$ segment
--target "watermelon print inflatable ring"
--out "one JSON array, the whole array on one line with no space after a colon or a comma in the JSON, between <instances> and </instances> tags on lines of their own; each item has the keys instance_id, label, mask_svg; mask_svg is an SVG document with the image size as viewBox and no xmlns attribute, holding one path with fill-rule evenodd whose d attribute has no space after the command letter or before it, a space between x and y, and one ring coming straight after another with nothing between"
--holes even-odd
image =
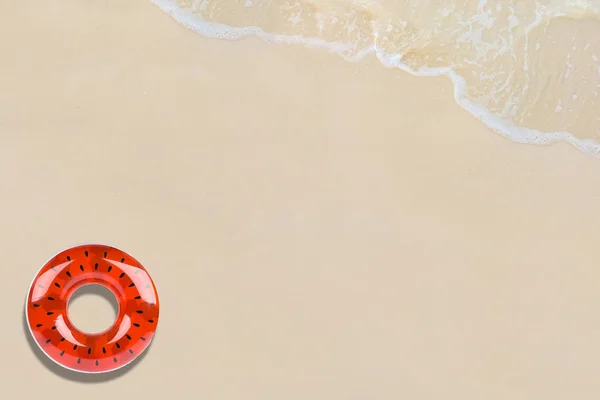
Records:
<instances>
[{"instance_id":1,"label":"watermelon print inflatable ring","mask_svg":"<svg viewBox=\"0 0 600 400\"><path fill-rule=\"evenodd\" d=\"M156 331L159 315L159 301L157 291L153 281L144 267L130 255L116 248L104 245L90 244L75 247L62 251L46 263L35 276L30 287L26 303L26 318L31 334L43 353L56 363L68 369L84 373L102 373L120 369L134 360L148 347ZM92 284L96 284L108 288L117 300L119 312L112 326L103 332L92 334L81 331L74 326L68 315L68 304L71 297L79 288Z\"/></svg>"}]
</instances>

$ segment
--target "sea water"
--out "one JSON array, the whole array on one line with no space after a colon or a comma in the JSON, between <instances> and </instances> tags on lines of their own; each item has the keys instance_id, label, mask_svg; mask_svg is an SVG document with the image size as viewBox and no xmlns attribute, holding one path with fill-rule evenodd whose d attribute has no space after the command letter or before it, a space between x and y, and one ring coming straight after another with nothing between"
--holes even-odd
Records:
<instances>
[{"instance_id":1,"label":"sea water","mask_svg":"<svg viewBox=\"0 0 600 400\"><path fill-rule=\"evenodd\" d=\"M600 0L441 0L437 1L417 0L152 0L162 9L181 23L207 37L235 40L254 35L274 43L292 43L328 49L349 61L357 61L372 53L386 66L422 76L446 75L453 81L455 101L497 132L517 142L539 144L566 141L584 151L600 157Z\"/></svg>"}]
</instances>

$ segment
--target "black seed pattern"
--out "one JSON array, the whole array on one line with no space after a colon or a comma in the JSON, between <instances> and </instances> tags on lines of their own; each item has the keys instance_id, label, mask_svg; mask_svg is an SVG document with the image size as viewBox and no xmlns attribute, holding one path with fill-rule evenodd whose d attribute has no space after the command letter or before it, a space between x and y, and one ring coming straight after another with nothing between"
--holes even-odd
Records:
<instances>
[{"instance_id":1,"label":"black seed pattern","mask_svg":"<svg viewBox=\"0 0 600 400\"><path fill-rule=\"evenodd\" d=\"M83 271L84 271L84 269L83 265L80 265L80 270Z\"/></svg>"},{"instance_id":2,"label":"black seed pattern","mask_svg":"<svg viewBox=\"0 0 600 400\"><path fill-rule=\"evenodd\" d=\"M42 324L37 324L36 327L38 328L42 327Z\"/></svg>"},{"instance_id":3,"label":"black seed pattern","mask_svg":"<svg viewBox=\"0 0 600 400\"><path fill-rule=\"evenodd\" d=\"M94 269L97 270L98 268L98 263L95 263Z\"/></svg>"},{"instance_id":4,"label":"black seed pattern","mask_svg":"<svg viewBox=\"0 0 600 400\"><path fill-rule=\"evenodd\" d=\"M78 358L77 363L80 364L81 360L81 358Z\"/></svg>"},{"instance_id":5,"label":"black seed pattern","mask_svg":"<svg viewBox=\"0 0 600 400\"><path fill-rule=\"evenodd\" d=\"M125 274L123 271L119 276L119 278L121 278L125 276Z\"/></svg>"},{"instance_id":6,"label":"black seed pattern","mask_svg":"<svg viewBox=\"0 0 600 400\"><path fill-rule=\"evenodd\" d=\"M107 257L107 252L104 252L104 257Z\"/></svg>"},{"instance_id":7,"label":"black seed pattern","mask_svg":"<svg viewBox=\"0 0 600 400\"><path fill-rule=\"evenodd\" d=\"M33 304L34 309L35 308L39 307L39 304Z\"/></svg>"},{"instance_id":8,"label":"black seed pattern","mask_svg":"<svg viewBox=\"0 0 600 400\"><path fill-rule=\"evenodd\" d=\"M125 260L125 258L122 258L121 260L122 264Z\"/></svg>"},{"instance_id":9,"label":"black seed pattern","mask_svg":"<svg viewBox=\"0 0 600 400\"><path fill-rule=\"evenodd\" d=\"M85 256L88 257L88 252L86 249L85 254Z\"/></svg>"},{"instance_id":10,"label":"black seed pattern","mask_svg":"<svg viewBox=\"0 0 600 400\"><path fill-rule=\"evenodd\" d=\"M46 313L48 314L46 315L52 315L55 313L51 311Z\"/></svg>"},{"instance_id":11,"label":"black seed pattern","mask_svg":"<svg viewBox=\"0 0 600 400\"><path fill-rule=\"evenodd\" d=\"M66 271L66 275L69 277L72 277L71 273L68 271Z\"/></svg>"},{"instance_id":12,"label":"black seed pattern","mask_svg":"<svg viewBox=\"0 0 600 400\"><path fill-rule=\"evenodd\" d=\"M92 350L91 346L90 349L89 347L87 351L88 355L91 354Z\"/></svg>"},{"instance_id":13,"label":"black seed pattern","mask_svg":"<svg viewBox=\"0 0 600 400\"><path fill-rule=\"evenodd\" d=\"M129 286L130 287L134 287L135 285L136 284L132 282Z\"/></svg>"},{"instance_id":14,"label":"black seed pattern","mask_svg":"<svg viewBox=\"0 0 600 400\"><path fill-rule=\"evenodd\" d=\"M115 357L114 356L113 360L116 364L117 361L117 358Z\"/></svg>"},{"instance_id":15,"label":"black seed pattern","mask_svg":"<svg viewBox=\"0 0 600 400\"><path fill-rule=\"evenodd\" d=\"M56 326L54 326L50 329L55 330L56 330Z\"/></svg>"},{"instance_id":16,"label":"black seed pattern","mask_svg":"<svg viewBox=\"0 0 600 400\"><path fill-rule=\"evenodd\" d=\"M129 341L130 339L131 341L131 336L127 334L125 335Z\"/></svg>"},{"instance_id":17,"label":"black seed pattern","mask_svg":"<svg viewBox=\"0 0 600 400\"><path fill-rule=\"evenodd\" d=\"M121 347L119 343L117 342L115 343L117 348L120 348Z\"/></svg>"},{"instance_id":18,"label":"black seed pattern","mask_svg":"<svg viewBox=\"0 0 600 400\"><path fill-rule=\"evenodd\" d=\"M99 365L99 361L97 359L95 362L96 367L97 366Z\"/></svg>"},{"instance_id":19,"label":"black seed pattern","mask_svg":"<svg viewBox=\"0 0 600 400\"><path fill-rule=\"evenodd\" d=\"M56 282L55 281L54 285L59 288L62 287Z\"/></svg>"},{"instance_id":20,"label":"black seed pattern","mask_svg":"<svg viewBox=\"0 0 600 400\"><path fill-rule=\"evenodd\" d=\"M145 337L141 337L142 342L143 341L146 341L146 338Z\"/></svg>"},{"instance_id":21,"label":"black seed pattern","mask_svg":"<svg viewBox=\"0 0 600 400\"><path fill-rule=\"evenodd\" d=\"M47 339L45 343L48 344L51 342L51 339Z\"/></svg>"},{"instance_id":22,"label":"black seed pattern","mask_svg":"<svg viewBox=\"0 0 600 400\"><path fill-rule=\"evenodd\" d=\"M133 354L133 350L131 349L129 349L129 353L132 354Z\"/></svg>"},{"instance_id":23,"label":"black seed pattern","mask_svg":"<svg viewBox=\"0 0 600 400\"><path fill-rule=\"evenodd\" d=\"M73 348L73 350L77 350L78 346L79 345L74 345Z\"/></svg>"},{"instance_id":24,"label":"black seed pattern","mask_svg":"<svg viewBox=\"0 0 600 400\"><path fill-rule=\"evenodd\" d=\"M140 327L140 324L136 323L134 323L132 324L136 327Z\"/></svg>"},{"instance_id":25,"label":"black seed pattern","mask_svg":"<svg viewBox=\"0 0 600 400\"><path fill-rule=\"evenodd\" d=\"M102 351L105 355L106 354L106 350L104 346L102 349Z\"/></svg>"},{"instance_id":26,"label":"black seed pattern","mask_svg":"<svg viewBox=\"0 0 600 400\"><path fill-rule=\"evenodd\" d=\"M109 273L112 269L112 266L109 266L108 271Z\"/></svg>"},{"instance_id":27,"label":"black seed pattern","mask_svg":"<svg viewBox=\"0 0 600 400\"><path fill-rule=\"evenodd\" d=\"M61 342L65 341L65 339L63 336L60 340Z\"/></svg>"},{"instance_id":28,"label":"black seed pattern","mask_svg":"<svg viewBox=\"0 0 600 400\"><path fill-rule=\"evenodd\" d=\"M68 256L66 257L69 262L71 260L70 257L70 256Z\"/></svg>"},{"instance_id":29,"label":"black seed pattern","mask_svg":"<svg viewBox=\"0 0 600 400\"><path fill-rule=\"evenodd\" d=\"M135 299L141 299L141 296L139 295L134 298Z\"/></svg>"},{"instance_id":30,"label":"black seed pattern","mask_svg":"<svg viewBox=\"0 0 600 400\"><path fill-rule=\"evenodd\" d=\"M141 314L144 312L141 310L136 310L136 313Z\"/></svg>"},{"instance_id":31,"label":"black seed pattern","mask_svg":"<svg viewBox=\"0 0 600 400\"><path fill-rule=\"evenodd\" d=\"M52 301L56 300L52 297L48 297L48 300Z\"/></svg>"},{"instance_id":32,"label":"black seed pattern","mask_svg":"<svg viewBox=\"0 0 600 400\"><path fill-rule=\"evenodd\" d=\"M149 319L148 322L150 323L154 323L154 320L153 319Z\"/></svg>"},{"instance_id":33,"label":"black seed pattern","mask_svg":"<svg viewBox=\"0 0 600 400\"><path fill-rule=\"evenodd\" d=\"M62 351L60 354L60 356L64 356L65 351Z\"/></svg>"}]
</instances>

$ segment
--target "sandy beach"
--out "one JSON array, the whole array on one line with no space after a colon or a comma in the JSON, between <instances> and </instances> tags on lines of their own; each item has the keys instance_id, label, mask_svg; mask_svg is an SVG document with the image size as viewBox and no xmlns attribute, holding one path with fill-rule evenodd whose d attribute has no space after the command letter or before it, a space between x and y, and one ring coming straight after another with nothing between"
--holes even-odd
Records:
<instances>
[{"instance_id":1,"label":"sandy beach","mask_svg":"<svg viewBox=\"0 0 600 400\"><path fill-rule=\"evenodd\" d=\"M265 43L255 37L233 42L206 39L181 26L150 2L87 1L32 2L27 0L0 5L0 192L2 196L0 290L5 316L0 338L2 397L57 400L131 398L298 400L402 399L521 400L597 399L600 394L598 297L600 278L594 242L600 221L600 161L566 144L539 146L516 144L496 134L453 102L451 82L445 78L420 78L383 66L370 58L354 64L323 51ZM138 258L152 274L161 298L161 320L154 343L134 367L114 374L89 376L66 372L50 364L33 348L24 324L23 304L31 278L48 258L67 247L89 241L116 245Z\"/></svg>"}]
</instances>

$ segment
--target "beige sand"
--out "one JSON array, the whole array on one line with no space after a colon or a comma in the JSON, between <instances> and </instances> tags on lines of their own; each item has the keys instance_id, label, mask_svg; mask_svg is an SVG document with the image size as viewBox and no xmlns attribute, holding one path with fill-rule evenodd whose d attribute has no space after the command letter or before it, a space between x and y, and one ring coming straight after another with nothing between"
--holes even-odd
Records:
<instances>
[{"instance_id":1,"label":"beige sand","mask_svg":"<svg viewBox=\"0 0 600 400\"><path fill-rule=\"evenodd\" d=\"M3 326L0 344L2 399L238 399L242 400L453 399L467 400L598 399L600 359L598 297L600 282L596 245L600 214L600 163L567 145L538 147L515 144L493 133L453 103L448 80L418 78L368 62L353 65L331 55L298 48L273 47L252 38L239 42L209 41L185 29L148 2L86 1L67 0L56 2L4 2L0 8L0 169ZM142 360L123 374L80 377L42 363L29 346L23 326L23 302L33 274L50 256L68 246L91 241L116 245L140 259L154 276L163 304L158 336Z\"/></svg>"}]
</instances>

